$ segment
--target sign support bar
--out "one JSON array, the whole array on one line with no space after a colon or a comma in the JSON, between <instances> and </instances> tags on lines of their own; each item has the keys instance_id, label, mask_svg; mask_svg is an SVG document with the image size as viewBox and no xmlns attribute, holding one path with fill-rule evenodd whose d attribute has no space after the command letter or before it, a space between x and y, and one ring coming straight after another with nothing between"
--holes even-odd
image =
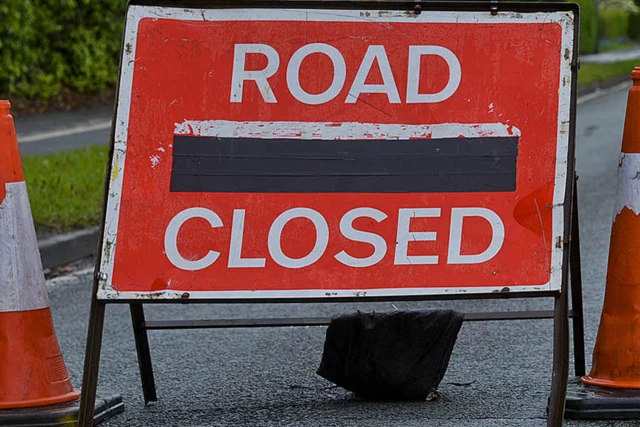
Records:
<instances>
[{"instance_id":1,"label":"sign support bar","mask_svg":"<svg viewBox=\"0 0 640 427\"><path fill-rule=\"evenodd\" d=\"M98 300L96 294L98 286L98 279L94 276L94 293L92 298L85 357L78 425L81 427L93 427L93 416L97 387L100 357L106 304Z\"/></svg>"},{"instance_id":2,"label":"sign support bar","mask_svg":"<svg viewBox=\"0 0 640 427\"><path fill-rule=\"evenodd\" d=\"M579 218L577 186L578 177L576 176L573 194L571 232L570 260L569 264L571 280L571 299L573 326L573 348L574 346L575 375L578 377L585 375L585 354L584 331L583 303L582 288L581 260L580 245Z\"/></svg>"},{"instance_id":3,"label":"sign support bar","mask_svg":"<svg viewBox=\"0 0 640 427\"><path fill-rule=\"evenodd\" d=\"M145 404L157 401L157 397L154 377L153 373L151 357L147 334L145 326L145 318L142 303L132 303L130 306L131 315L139 366Z\"/></svg>"},{"instance_id":4,"label":"sign support bar","mask_svg":"<svg viewBox=\"0 0 640 427\"><path fill-rule=\"evenodd\" d=\"M567 288L555 298L554 309L554 328L553 351L553 361L552 380L548 411L547 424L548 427L561 426L564 413L564 407L567 388L569 365L569 341L568 318L568 295Z\"/></svg>"}]
</instances>

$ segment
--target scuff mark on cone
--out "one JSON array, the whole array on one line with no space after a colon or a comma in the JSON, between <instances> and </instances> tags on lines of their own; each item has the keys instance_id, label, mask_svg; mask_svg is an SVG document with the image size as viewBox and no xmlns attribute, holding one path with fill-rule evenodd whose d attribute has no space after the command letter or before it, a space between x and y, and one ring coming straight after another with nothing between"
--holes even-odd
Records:
<instances>
[{"instance_id":1,"label":"scuff mark on cone","mask_svg":"<svg viewBox=\"0 0 640 427\"><path fill-rule=\"evenodd\" d=\"M3 289L0 293L0 312L31 310L48 307L49 305L36 237L33 227L33 221L25 182L5 184L6 195L0 206L0 279Z\"/></svg>"},{"instance_id":2,"label":"scuff mark on cone","mask_svg":"<svg viewBox=\"0 0 640 427\"><path fill-rule=\"evenodd\" d=\"M640 154L632 153L623 153L621 156L620 165L618 169L617 186L617 195L615 209L615 215L614 220L622 211L625 207L629 209L636 215L640 215Z\"/></svg>"}]
</instances>

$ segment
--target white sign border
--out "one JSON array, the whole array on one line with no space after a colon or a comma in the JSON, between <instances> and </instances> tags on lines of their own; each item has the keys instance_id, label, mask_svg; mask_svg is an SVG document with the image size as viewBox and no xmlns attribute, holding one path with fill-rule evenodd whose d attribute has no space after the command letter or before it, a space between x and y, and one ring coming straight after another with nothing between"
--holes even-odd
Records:
<instances>
[{"instance_id":1,"label":"white sign border","mask_svg":"<svg viewBox=\"0 0 640 427\"><path fill-rule=\"evenodd\" d=\"M342 22L362 21L371 22L446 23L558 23L562 29L562 51L571 53L561 57L558 97L558 112L556 170L552 214L552 257L549 283L537 286L509 286L509 292L561 291L564 236L565 214L564 209L568 164L572 77L571 65L574 42L574 14L568 11L523 13L519 12L499 12L494 16L488 11L431 11L417 15L409 15L405 11L383 10L266 9L191 9L150 6L130 5L127 15L115 127L113 153L101 252L98 294L98 300L171 300L181 298L185 291L166 290L154 292L121 292L113 289L112 283L127 143L132 85L135 64L138 23L144 18L207 21L238 21L243 20ZM262 291L190 291L190 299L218 299L222 300L243 299L284 299L366 297L384 297L461 294L487 294L504 291L504 287L475 287L422 288L338 289L286 290Z\"/></svg>"}]
</instances>

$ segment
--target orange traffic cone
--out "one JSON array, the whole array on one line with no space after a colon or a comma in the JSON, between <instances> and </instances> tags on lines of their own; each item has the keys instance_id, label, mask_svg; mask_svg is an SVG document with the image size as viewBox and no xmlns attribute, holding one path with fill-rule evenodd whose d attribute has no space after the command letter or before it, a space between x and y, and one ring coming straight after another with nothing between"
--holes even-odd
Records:
<instances>
[{"instance_id":1,"label":"orange traffic cone","mask_svg":"<svg viewBox=\"0 0 640 427\"><path fill-rule=\"evenodd\" d=\"M640 389L640 185L640 66L632 72L633 86L629 93L618 174L618 183L614 222L612 230L604 304L594 352L591 373L581 379L585 384L613 388Z\"/></svg>"},{"instance_id":2,"label":"orange traffic cone","mask_svg":"<svg viewBox=\"0 0 640 427\"><path fill-rule=\"evenodd\" d=\"M13 120L8 101L0 100L0 425L70 425L73 419L77 419L79 391L73 388L55 335L41 261L22 168ZM100 405L103 412L116 413L124 409L120 398L104 402ZM39 407L33 410L21 409Z\"/></svg>"},{"instance_id":3,"label":"orange traffic cone","mask_svg":"<svg viewBox=\"0 0 640 427\"><path fill-rule=\"evenodd\" d=\"M640 367L640 67L636 67L632 73L633 85L629 92L618 173L617 194L611 238L604 304L595 346L591 372L581 379L584 389L567 400L567 416L571 418L640 418Z\"/></svg>"},{"instance_id":4,"label":"orange traffic cone","mask_svg":"<svg viewBox=\"0 0 640 427\"><path fill-rule=\"evenodd\" d=\"M9 113L10 105L9 101L0 101L0 343L0 409L22 408L55 404L78 399L80 393L72 387L54 331L41 262L12 117Z\"/></svg>"}]
</instances>

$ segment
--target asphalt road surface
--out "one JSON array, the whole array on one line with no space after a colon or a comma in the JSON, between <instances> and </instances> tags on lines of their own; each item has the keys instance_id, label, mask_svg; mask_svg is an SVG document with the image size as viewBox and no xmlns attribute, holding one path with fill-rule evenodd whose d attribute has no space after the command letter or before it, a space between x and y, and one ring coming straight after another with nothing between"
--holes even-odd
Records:
<instances>
[{"instance_id":1,"label":"asphalt road surface","mask_svg":"<svg viewBox=\"0 0 640 427\"><path fill-rule=\"evenodd\" d=\"M157 406L144 407L129 313L127 306L108 305L98 389L100 395L122 393L127 406L126 412L103 424L107 426L396 426L542 426L546 424L545 411L551 383L552 349L552 324L551 320L464 323L458 338L447 373L439 389L441 396L437 401L406 403L376 403L360 401L314 374L322 356L325 327L308 327L232 330L154 331L149 333L159 399ZM589 366L602 304L609 236L613 212L616 173L627 94L625 88L583 103L578 108L577 150L582 241L587 357ZM80 386L91 289L90 275L59 281L49 292L58 336L74 386ZM334 315L357 310L394 310L392 303L369 304L220 305L147 307L147 319ZM464 311L477 311L552 308L552 300L519 300L515 301L490 301L395 303L395 308L449 307ZM633 426L634 422L584 422L566 421L567 426Z\"/></svg>"},{"instance_id":2,"label":"asphalt road surface","mask_svg":"<svg viewBox=\"0 0 640 427\"><path fill-rule=\"evenodd\" d=\"M43 154L74 149L90 145L106 145L109 141L112 113L112 108L105 107L97 109L50 113L14 118L21 156L25 156Z\"/></svg>"}]
</instances>

